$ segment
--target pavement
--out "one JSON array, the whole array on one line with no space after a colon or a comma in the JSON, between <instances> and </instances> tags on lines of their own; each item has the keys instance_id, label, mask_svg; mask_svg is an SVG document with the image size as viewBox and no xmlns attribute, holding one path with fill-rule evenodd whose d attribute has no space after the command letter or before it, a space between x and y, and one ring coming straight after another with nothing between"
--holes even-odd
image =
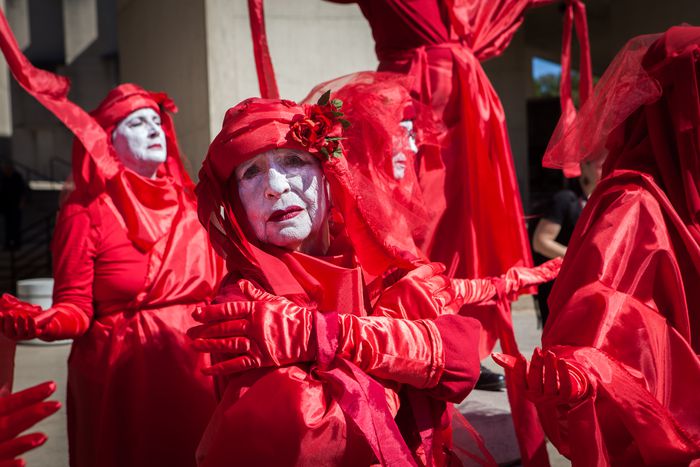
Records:
<instances>
[{"instance_id":1,"label":"pavement","mask_svg":"<svg viewBox=\"0 0 700 467\"><path fill-rule=\"evenodd\" d=\"M24 455L28 467L68 467L65 402L66 382L66 364L70 348L66 343L62 345L21 345L17 347L15 378L15 390L19 390L47 380L54 380L58 387L54 399L64 404L60 411L37 425L35 430L45 432L50 437L45 445ZM517 447L506 393L474 390L458 408L481 434L487 446L500 465L519 465ZM516 335L521 351L529 358L535 346L539 344L541 331L537 329L537 324L532 298L528 296L522 298L513 305L513 319ZM556 467L571 466L570 462L559 454L552 446L548 444L551 466ZM491 359L487 359L483 365L497 371L501 370Z\"/></svg>"}]
</instances>

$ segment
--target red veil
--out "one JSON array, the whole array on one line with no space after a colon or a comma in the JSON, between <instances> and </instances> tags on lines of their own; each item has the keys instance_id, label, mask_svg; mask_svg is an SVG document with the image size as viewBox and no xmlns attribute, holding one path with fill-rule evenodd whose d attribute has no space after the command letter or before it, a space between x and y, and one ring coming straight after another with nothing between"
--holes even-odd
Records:
<instances>
[{"instance_id":1,"label":"red veil","mask_svg":"<svg viewBox=\"0 0 700 467\"><path fill-rule=\"evenodd\" d=\"M694 402L700 387L700 296L697 285L700 279L700 27L674 27L662 35L636 37L620 52L596 88L595 96L585 105L570 130L556 132L544 162L554 167L604 157L603 178L588 202L574 232L560 274L549 299L551 313L542 338L544 347L585 370L593 386L587 398L572 406L538 405L544 428L557 448L577 465L685 465L700 457L700 406Z\"/></svg>"},{"instance_id":2,"label":"red veil","mask_svg":"<svg viewBox=\"0 0 700 467\"><path fill-rule=\"evenodd\" d=\"M430 235L427 228L431 219L444 208L444 199L435 199L429 204L425 203L417 173L419 167L426 172L425 178L432 173L443 169L438 141L439 127L428 107L413 101L410 95L411 78L399 74L378 72L359 72L331 80L316 86L302 102L313 102L327 90L331 90L331 96L343 102L343 112L353 124L343 132L348 161L353 173L357 188L364 198L375 201L369 213L374 217L383 219L393 229L388 234L392 243L407 250L416 250L416 244L420 247ZM405 175L399 181L394 177L392 158L399 151L407 156ZM418 150L415 154L409 146L409 135L406 129L400 125L402 121L411 121L413 125L413 136Z\"/></svg>"}]
</instances>

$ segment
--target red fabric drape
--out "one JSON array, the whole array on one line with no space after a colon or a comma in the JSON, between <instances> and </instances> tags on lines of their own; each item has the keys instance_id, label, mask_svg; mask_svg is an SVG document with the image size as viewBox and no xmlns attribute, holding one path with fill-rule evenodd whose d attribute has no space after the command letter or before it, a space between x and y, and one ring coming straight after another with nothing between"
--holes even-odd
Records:
<instances>
[{"instance_id":1,"label":"red fabric drape","mask_svg":"<svg viewBox=\"0 0 700 467\"><path fill-rule=\"evenodd\" d=\"M249 18L254 51L254 55L261 97L266 98L279 98L279 94L271 58L269 51L265 26L263 0L248 0Z\"/></svg>"},{"instance_id":2,"label":"red fabric drape","mask_svg":"<svg viewBox=\"0 0 700 467\"><path fill-rule=\"evenodd\" d=\"M599 147L607 149L602 179L577 224L559 277L549 298L550 316L543 334L543 347L576 364L586 372L592 386L589 396L575 406L538 405L539 413L551 441L576 465L687 465L700 458L700 408L691 402L700 390L700 296L697 285L700 280L700 135L700 28L675 27L661 36L636 38L626 46L600 81L595 98L578 116L570 135L564 136L567 146L555 145L549 160L559 163L601 156ZM603 140L576 145L579 139Z\"/></svg>"}]
</instances>

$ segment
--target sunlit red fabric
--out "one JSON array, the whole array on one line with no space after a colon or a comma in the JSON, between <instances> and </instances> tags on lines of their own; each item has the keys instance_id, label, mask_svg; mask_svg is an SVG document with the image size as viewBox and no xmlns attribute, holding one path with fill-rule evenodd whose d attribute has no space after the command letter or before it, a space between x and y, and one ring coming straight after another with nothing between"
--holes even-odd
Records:
<instances>
[{"instance_id":1,"label":"sunlit red fabric","mask_svg":"<svg viewBox=\"0 0 700 467\"><path fill-rule=\"evenodd\" d=\"M320 465L366 465L377 461L386 464L411 462L412 455L433 455L435 460L444 463L445 448L450 446L449 425L444 400L463 397L474 384L478 370L475 347L463 346L464 341L477 340L478 327L474 321L455 316L445 317L451 324L436 320L445 350L445 370L437 386L425 391L416 390L419 399L416 406L425 408L426 401L433 401L439 409L418 420L436 434L433 443L423 441L415 427L416 419L409 414L405 422L395 423L391 409L396 410L398 399L391 384L375 381L346 359L336 357L338 323L334 313L362 315L373 313L366 297L376 285L364 283L387 270L412 269L420 259L380 239L383 227L368 221L363 205L354 191L354 181L346 157L323 160L322 167L330 186L331 199L334 204L331 248L327 257L318 258L258 243L251 234L238 197L233 171L238 164L267 149L283 147L300 149L298 145L286 137L294 115L303 114L305 108L288 101L248 99L227 112L221 133L214 139L203 165L197 190L200 218L209 229L212 241L227 258L229 273L223 284L216 302L245 300L237 281L243 278L252 280L269 292L286 297L299 305L319 310L327 319L317 319L318 364L251 370L220 382L221 402L199 447L198 458L201 466L228 465L233 457L242 464L267 462L277 465L316 463ZM293 336L272 335L276 346L292 345ZM422 349L406 349L404 353L410 355ZM423 446L436 447L427 454ZM275 445L275 451L260 447ZM260 460L261 451L269 458ZM489 455L481 456L488 465Z\"/></svg>"},{"instance_id":2,"label":"sunlit red fabric","mask_svg":"<svg viewBox=\"0 0 700 467\"><path fill-rule=\"evenodd\" d=\"M215 404L212 383L198 372L205 363L203 356L189 348L184 332L195 323L190 315L195 306L211 299L223 266L208 245L207 235L197 220L192 181L184 170L170 113L176 109L166 94L149 92L128 83L115 88L91 115L66 99L70 84L65 78L34 68L20 52L4 17L0 16L0 46L17 81L65 124L76 136L73 155L73 180L75 188L61 208L53 240L55 288L51 319L56 321L59 334L43 338L75 337L69 362L68 417L71 466L102 465L168 465L193 466L195 447ZM150 107L160 114L167 141L168 159L154 180L145 179L125 169L116 158L111 143L111 129L134 109Z\"/></svg>"},{"instance_id":3,"label":"sunlit red fabric","mask_svg":"<svg viewBox=\"0 0 700 467\"><path fill-rule=\"evenodd\" d=\"M443 169L438 138L440 126L434 121L430 108L412 100L409 93L411 78L400 74L376 72L358 72L316 85L303 102L313 103L327 90L331 90L331 97L342 101L346 118L354 123L343 132L346 155L356 183L356 190L362 194L368 214L391 229L382 234L389 242L406 250L421 255L416 247L422 245L430 234L426 226L430 223L430 219L444 208L444 200L433 199L430 204L426 203L417 177L416 166L421 166L434 171ZM406 166L403 178L398 180L394 177L392 157L400 151L406 156ZM418 152L410 148L408 131L399 124L409 119L413 124L413 134Z\"/></svg>"},{"instance_id":4,"label":"sunlit red fabric","mask_svg":"<svg viewBox=\"0 0 700 467\"><path fill-rule=\"evenodd\" d=\"M572 134L579 136L582 128L595 129L586 137L599 140L583 146L557 150L551 155L571 160L601 155L590 148L605 148L604 177L589 200L570 242L560 275L549 298L550 316L543 333L543 347L580 367L591 381L591 395L573 407L540 404L540 416L551 441L576 465L687 465L700 456L700 408L691 401L697 398L700 379L700 296L697 285L700 280L700 237L698 192L700 171L700 28L676 26L655 40L648 37L636 38L623 50L599 84L594 101L606 95L614 100L607 106L592 101L591 106L605 111L597 115L581 111ZM635 108L613 90L632 93ZM640 89L628 89L630 83L643 83Z\"/></svg>"}]
</instances>

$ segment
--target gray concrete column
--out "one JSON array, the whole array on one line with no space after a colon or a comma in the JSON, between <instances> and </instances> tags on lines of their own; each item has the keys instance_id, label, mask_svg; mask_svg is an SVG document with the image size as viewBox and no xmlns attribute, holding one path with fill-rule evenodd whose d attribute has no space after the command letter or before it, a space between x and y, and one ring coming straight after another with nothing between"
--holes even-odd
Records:
<instances>
[{"instance_id":1,"label":"gray concrete column","mask_svg":"<svg viewBox=\"0 0 700 467\"><path fill-rule=\"evenodd\" d=\"M248 16L247 2L240 0L120 0L118 15L118 27L121 81L133 81L149 89L166 91L173 97L180 109L176 122L180 142L196 173L210 141L219 130L226 110L245 98L259 95ZM270 49L282 97L300 100L317 83L352 72L376 68L371 31L357 7L332 4L318 0L267 0L265 4Z\"/></svg>"}]
</instances>

